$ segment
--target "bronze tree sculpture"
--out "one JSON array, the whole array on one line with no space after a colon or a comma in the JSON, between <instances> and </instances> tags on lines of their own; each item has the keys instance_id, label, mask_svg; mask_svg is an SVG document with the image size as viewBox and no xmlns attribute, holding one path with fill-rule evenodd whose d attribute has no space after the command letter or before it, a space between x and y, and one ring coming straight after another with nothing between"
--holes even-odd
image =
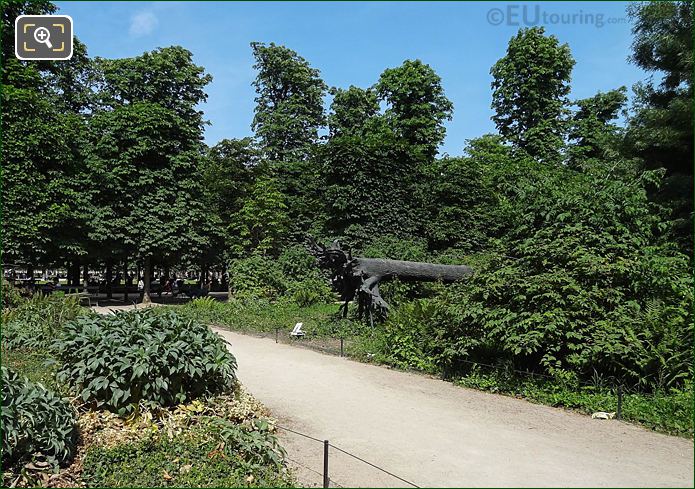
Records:
<instances>
[{"instance_id":1,"label":"bronze tree sculpture","mask_svg":"<svg viewBox=\"0 0 695 489\"><path fill-rule=\"evenodd\" d=\"M453 282L464 279L473 273L472 268L464 265L449 265L375 258L353 257L350 250L343 250L337 240L327 247L317 243L311 239L311 250L317 258L319 267L331 271L331 280L334 287L340 294L341 306L343 317L347 316L349 302L357 297L358 315L361 319L368 312L372 325L374 315L384 318L390 307L380 294L379 285L381 281L396 277L402 281L432 281Z\"/></svg>"}]
</instances>

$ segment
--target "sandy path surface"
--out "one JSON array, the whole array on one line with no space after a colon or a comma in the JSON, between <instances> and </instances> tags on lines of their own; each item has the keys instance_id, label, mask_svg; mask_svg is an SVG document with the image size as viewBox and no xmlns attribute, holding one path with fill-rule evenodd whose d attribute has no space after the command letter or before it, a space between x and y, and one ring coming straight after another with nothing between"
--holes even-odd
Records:
<instances>
[{"instance_id":1,"label":"sandy path surface","mask_svg":"<svg viewBox=\"0 0 695 489\"><path fill-rule=\"evenodd\" d=\"M654 487L693 486L693 441L659 434L623 422L594 420L586 416L503 396L457 387L443 381L356 362L229 331L215 330L229 341L239 364L239 378L252 394L269 407L281 425L330 442L421 486L515 486ZM407 487L404 483L331 449L329 473L333 482L343 486L366 486ZM320 473L322 469L322 444L279 430L289 457ZM299 479L307 485L320 485L321 476L310 470L299 467Z\"/></svg>"}]
</instances>

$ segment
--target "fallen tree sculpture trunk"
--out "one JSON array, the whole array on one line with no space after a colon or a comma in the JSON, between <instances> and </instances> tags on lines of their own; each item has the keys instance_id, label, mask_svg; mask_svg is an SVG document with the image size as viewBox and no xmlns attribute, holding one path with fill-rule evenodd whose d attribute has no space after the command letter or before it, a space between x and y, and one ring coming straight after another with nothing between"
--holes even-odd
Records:
<instances>
[{"instance_id":1,"label":"fallen tree sculpture trunk","mask_svg":"<svg viewBox=\"0 0 695 489\"><path fill-rule=\"evenodd\" d=\"M367 311L373 324L374 312L379 317L384 317L387 313L389 306L379 292L379 283L383 280L387 280L395 277L403 281L432 281L453 282L464 279L473 273L472 268L464 265L447 265L386 259L366 258L361 257L353 258L350 252L342 249L336 240L328 248L311 240L312 250L317 257L320 268L332 270L332 284L341 295L343 317L347 315L349 302L357 296L359 318Z\"/></svg>"}]
</instances>

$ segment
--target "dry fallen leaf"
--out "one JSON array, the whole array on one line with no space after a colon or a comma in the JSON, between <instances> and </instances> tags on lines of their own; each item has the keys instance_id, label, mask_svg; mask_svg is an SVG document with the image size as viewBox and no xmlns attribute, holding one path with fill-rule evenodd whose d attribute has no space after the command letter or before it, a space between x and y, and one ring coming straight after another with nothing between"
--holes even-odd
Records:
<instances>
[{"instance_id":1,"label":"dry fallen leaf","mask_svg":"<svg viewBox=\"0 0 695 489\"><path fill-rule=\"evenodd\" d=\"M173 478L165 469L163 472L163 478L168 481L172 480Z\"/></svg>"},{"instance_id":2,"label":"dry fallen leaf","mask_svg":"<svg viewBox=\"0 0 695 489\"><path fill-rule=\"evenodd\" d=\"M180 469L180 473L184 474L190 472L192 468L192 465L190 464L185 464L187 465L183 465Z\"/></svg>"}]
</instances>

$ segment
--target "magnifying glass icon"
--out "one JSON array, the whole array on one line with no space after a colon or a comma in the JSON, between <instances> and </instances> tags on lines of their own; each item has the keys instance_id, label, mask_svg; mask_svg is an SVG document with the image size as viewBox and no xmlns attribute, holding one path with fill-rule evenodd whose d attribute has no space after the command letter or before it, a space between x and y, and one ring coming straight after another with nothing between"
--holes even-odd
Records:
<instances>
[{"instance_id":1,"label":"magnifying glass icon","mask_svg":"<svg viewBox=\"0 0 695 489\"><path fill-rule=\"evenodd\" d=\"M45 27L38 27L34 32L34 38L36 42L46 44L48 48L52 49L52 44L50 41L50 31Z\"/></svg>"}]
</instances>

